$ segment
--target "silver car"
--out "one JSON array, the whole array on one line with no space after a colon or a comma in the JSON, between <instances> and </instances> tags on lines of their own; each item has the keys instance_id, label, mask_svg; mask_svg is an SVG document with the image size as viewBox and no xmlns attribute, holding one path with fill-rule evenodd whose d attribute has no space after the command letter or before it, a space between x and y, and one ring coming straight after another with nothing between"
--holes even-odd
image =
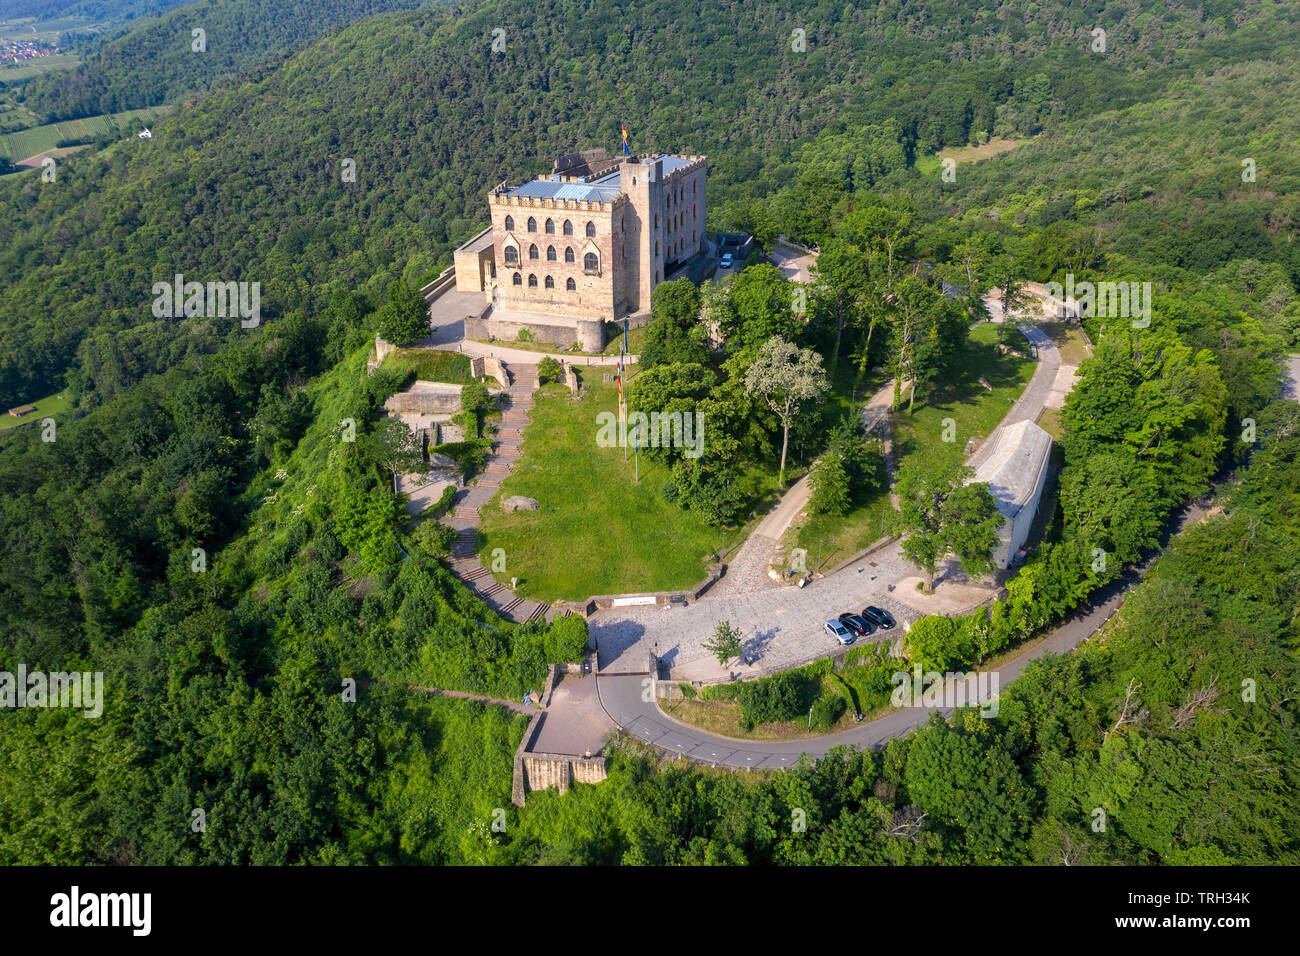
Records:
<instances>
[{"instance_id":1,"label":"silver car","mask_svg":"<svg viewBox=\"0 0 1300 956\"><path fill-rule=\"evenodd\" d=\"M842 645L848 645L853 643L855 639L854 635L839 621L834 619L825 621L824 628L825 632L833 637Z\"/></svg>"}]
</instances>

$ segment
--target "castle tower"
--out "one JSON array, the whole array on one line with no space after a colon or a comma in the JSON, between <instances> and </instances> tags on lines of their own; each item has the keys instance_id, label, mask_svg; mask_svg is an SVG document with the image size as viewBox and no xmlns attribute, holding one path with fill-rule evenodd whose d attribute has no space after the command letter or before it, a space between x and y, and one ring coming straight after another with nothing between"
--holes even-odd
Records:
<instances>
[{"instance_id":1,"label":"castle tower","mask_svg":"<svg viewBox=\"0 0 1300 956\"><path fill-rule=\"evenodd\" d=\"M629 206L623 217L625 246L623 290L625 308L628 313L648 311L651 304L651 293L654 286L663 279L664 258L663 233L662 158L634 157L620 165L620 191L628 198Z\"/></svg>"}]
</instances>

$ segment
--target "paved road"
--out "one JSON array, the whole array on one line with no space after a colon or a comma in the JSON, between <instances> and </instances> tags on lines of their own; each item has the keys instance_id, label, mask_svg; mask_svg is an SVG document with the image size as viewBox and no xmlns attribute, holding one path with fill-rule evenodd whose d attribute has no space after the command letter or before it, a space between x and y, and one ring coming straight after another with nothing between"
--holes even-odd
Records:
<instances>
[{"instance_id":1,"label":"paved road","mask_svg":"<svg viewBox=\"0 0 1300 956\"><path fill-rule=\"evenodd\" d=\"M597 676L600 702L612 721L620 728L665 751L711 765L745 769L778 769L795 765L801 754L819 758L834 746L847 745L875 749L925 723L934 711L949 714L952 708L904 707L842 733L785 741L740 740L713 734L679 722L667 715L654 703L642 699L647 679L635 676ZM1001 690L1018 677L1029 663L1049 653L1067 653L1092 636L1117 610L1125 593L1143 578L1156 558L1153 554L1140 566L1127 569L1124 575L1093 598L1095 603L1053 629L1045 640L990 673L997 675L996 687ZM1204 500L1184 509L1173 522L1165 540L1201 519L1207 510Z\"/></svg>"},{"instance_id":2,"label":"paved road","mask_svg":"<svg viewBox=\"0 0 1300 956\"><path fill-rule=\"evenodd\" d=\"M932 599L916 593L917 570L902 557L901 545L897 542L805 588L775 584L766 578L767 561L789 513L783 501L739 550L733 563L737 577L729 582L732 572L697 602L689 606L657 605L612 608L598 611L588 620L599 649L600 669L615 672L643 672L648 653L657 646L674 679L693 680L725 679L731 674L703 646L719 622L727 619L744 633L747 649L759 655L758 671L741 670L746 674L783 669L834 653L839 647L821 628L825 620L873 603L887 608L906 626L924 613L961 613L988 598L988 591L970 587L953 558L941 565L936 594ZM1036 420L1051 395L1060 365L1060 353L1044 334L1031 328L1040 358L1032 378L997 429L1025 418ZM966 462L974 468L987 457L994 443L990 435ZM893 392L883 388L872 401L887 402ZM786 496L795 502L797 485Z\"/></svg>"}]
</instances>

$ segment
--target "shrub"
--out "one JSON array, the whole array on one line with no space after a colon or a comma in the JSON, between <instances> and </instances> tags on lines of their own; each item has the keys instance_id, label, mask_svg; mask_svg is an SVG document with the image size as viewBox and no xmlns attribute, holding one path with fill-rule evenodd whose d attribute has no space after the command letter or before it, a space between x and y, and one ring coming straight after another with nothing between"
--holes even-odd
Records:
<instances>
[{"instance_id":1,"label":"shrub","mask_svg":"<svg viewBox=\"0 0 1300 956\"><path fill-rule=\"evenodd\" d=\"M813 703L811 713L811 722L814 727L821 728L829 728L837 722L846 710L846 701L833 685L828 686L822 696Z\"/></svg>"},{"instance_id":2,"label":"shrub","mask_svg":"<svg viewBox=\"0 0 1300 956\"><path fill-rule=\"evenodd\" d=\"M777 721L792 720L806 713L818 693L819 683L803 670L779 673L757 681L742 683L737 698L742 706L741 723L748 729L756 724Z\"/></svg>"},{"instance_id":3,"label":"shrub","mask_svg":"<svg viewBox=\"0 0 1300 956\"><path fill-rule=\"evenodd\" d=\"M559 381L562 374L562 369L560 363L555 359L548 356L539 361L537 374L539 382L552 381Z\"/></svg>"},{"instance_id":4,"label":"shrub","mask_svg":"<svg viewBox=\"0 0 1300 956\"><path fill-rule=\"evenodd\" d=\"M589 639L589 631L586 619L578 615L572 615L555 618L545 636L545 655L548 663L579 663L585 658Z\"/></svg>"},{"instance_id":5,"label":"shrub","mask_svg":"<svg viewBox=\"0 0 1300 956\"><path fill-rule=\"evenodd\" d=\"M443 555L449 552L457 536L457 530L449 526L441 524L433 520L425 520L419 524L412 534L412 539L416 547L428 554L436 556Z\"/></svg>"}]
</instances>

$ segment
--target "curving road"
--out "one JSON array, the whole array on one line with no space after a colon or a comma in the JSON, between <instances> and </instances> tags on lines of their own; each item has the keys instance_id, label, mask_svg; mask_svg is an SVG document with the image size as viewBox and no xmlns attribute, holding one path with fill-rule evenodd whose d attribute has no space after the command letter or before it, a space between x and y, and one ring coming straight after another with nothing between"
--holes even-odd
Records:
<instances>
[{"instance_id":1,"label":"curving road","mask_svg":"<svg viewBox=\"0 0 1300 956\"><path fill-rule=\"evenodd\" d=\"M617 727L662 750L715 766L743 769L778 769L795 765L801 755L820 757L834 746L847 745L875 749L925 723L933 712L951 713L952 708L907 707L899 709L847 731L795 740L742 740L714 734L680 722L665 714L656 703L642 699L647 678L629 675L597 676L599 703ZM1125 593L1143 578L1159 553L1158 549L1094 597L1095 602L1054 628L1043 641L989 673L997 675L996 689L1003 689L1022 672L1029 663L1049 653L1066 653L1088 639L1117 611ZM1176 513L1164 540L1203 518L1208 506L1208 495Z\"/></svg>"}]
</instances>

